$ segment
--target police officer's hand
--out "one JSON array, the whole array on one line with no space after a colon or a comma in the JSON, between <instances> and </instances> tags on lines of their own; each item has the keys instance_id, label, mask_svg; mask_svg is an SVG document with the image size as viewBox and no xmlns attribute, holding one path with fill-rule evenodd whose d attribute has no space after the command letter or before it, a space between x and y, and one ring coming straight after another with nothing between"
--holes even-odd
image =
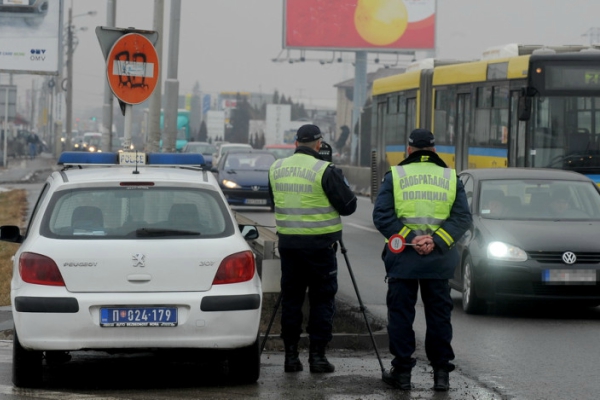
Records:
<instances>
[{"instance_id":1,"label":"police officer's hand","mask_svg":"<svg viewBox=\"0 0 600 400\"><path fill-rule=\"evenodd\" d=\"M414 247L418 254L422 255L426 255L432 252L434 248L434 244L433 239L431 235L417 235L411 242L414 246Z\"/></svg>"}]
</instances>

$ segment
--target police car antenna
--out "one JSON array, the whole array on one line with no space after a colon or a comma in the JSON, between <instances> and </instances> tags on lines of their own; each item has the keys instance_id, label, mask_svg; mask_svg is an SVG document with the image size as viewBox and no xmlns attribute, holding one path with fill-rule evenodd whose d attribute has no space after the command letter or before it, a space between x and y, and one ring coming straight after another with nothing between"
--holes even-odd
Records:
<instances>
[{"instance_id":1,"label":"police car antenna","mask_svg":"<svg viewBox=\"0 0 600 400\"><path fill-rule=\"evenodd\" d=\"M135 153L136 154L135 161L135 171L134 169L133 174L139 174L138 165L138 151L136 148Z\"/></svg>"}]
</instances>

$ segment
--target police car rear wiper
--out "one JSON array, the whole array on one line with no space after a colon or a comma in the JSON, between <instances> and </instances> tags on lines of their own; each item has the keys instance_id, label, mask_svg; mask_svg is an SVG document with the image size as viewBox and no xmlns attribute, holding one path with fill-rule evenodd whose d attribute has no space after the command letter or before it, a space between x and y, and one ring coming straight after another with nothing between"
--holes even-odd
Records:
<instances>
[{"instance_id":1,"label":"police car rear wiper","mask_svg":"<svg viewBox=\"0 0 600 400\"><path fill-rule=\"evenodd\" d=\"M173 229L155 228L141 228L136 230L136 236L141 237L148 237L171 236L180 236L182 235L199 236L202 234L196 231L182 230Z\"/></svg>"}]
</instances>

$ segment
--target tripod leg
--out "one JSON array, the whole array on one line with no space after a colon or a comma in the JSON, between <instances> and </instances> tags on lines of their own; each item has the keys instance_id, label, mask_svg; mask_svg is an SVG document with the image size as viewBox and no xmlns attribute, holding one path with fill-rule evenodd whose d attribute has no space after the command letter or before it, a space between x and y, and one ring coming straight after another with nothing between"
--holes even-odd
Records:
<instances>
[{"instance_id":1,"label":"tripod leg","mask_svg":"<svg viewBox=\"0 0 600 400\"><path fill-rule=\"evenodd\" d=\"M277 299L275 307L268 326L264 337L261 346L260 353L262 354L263 351L267 341L271 329L275 318L282 300L282 293L280 290L280 292Z\"/></svg>"},{"instance_id":2,"label":"tripod leg","mask_svg":"<svg viewBox=\"0 0 600 400\"><path fill-rule=\"evenodd\" d=\"M341 251L344 257L355 291L357 296L361 311L362 311L371 340L376 354L379 362L382 373L385 373L385 369L382 362L376 343L375 339L370 326L366 313L365 308L360 295L353 272L351 268L349 260L347 256L347 251L341 239L340 238L339 244L340 242Z\"/></svg>"}]
</instances>

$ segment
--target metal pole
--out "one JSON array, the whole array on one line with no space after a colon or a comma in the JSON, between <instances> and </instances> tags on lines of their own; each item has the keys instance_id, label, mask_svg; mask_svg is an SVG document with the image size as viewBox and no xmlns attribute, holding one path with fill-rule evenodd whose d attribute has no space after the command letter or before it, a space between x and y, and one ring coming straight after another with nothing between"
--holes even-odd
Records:
<instances>
[{"instance_id":1,"label":"metal pole","mask_svg":"<svg viewBox=\"0 0 600 400\"><path fill-rule=\"evenodd\" d=\"M149 105L149 113L148 122L146 125L147 129L146 148L148 152L158 152L160 148L159 144L161 133L160 124L162 89L162 68L159 68L159 75L157 80L157 84L153 93L150 98ZM162 43L164 15L164 0L154 0L154 15L153 28L158 34L158 39L155 48L157 53L158 59L162 61Z\"/></svg>"},{"instance_id":2,"label":"metal pole","mask_svg":"<svg viewBox=\"0 0 600 400\"><path fill-rule=\"evenodd\" d=\"M125 104L124 127L124 147L130 146L131 142L132 134L133 112L133 106L130 104Z\"/></svg>"},{"instance_id":3,"label":"metal pole","mask_svg":"<svg viewBox=\"0 0 600 400\"><path fill-rule=\"evenodd\" d=\"M169 44L167 78L165 82L165 96L166 98L164 112L164 125L163 148L164 152L176 152L177 122L178 101L179 91L179 83L177 77L179 46L180 17L181 11L181 0L171 0L170 21Z\"/></svg>"},{"instance_id":4,"label":"metal pole","mask_svg":"<svg viewBox=\"0 0 600 400\"><path fill-rule=\"evenodd\" d=\"M8 125L8 112L9 92L10 86L6 86L5 91L5 106L4 123L4 127L3 134L4 132L3 145L4 149L3 150L3 166L6 167L7 165L7 147Z\"/></svg>"},{"instance_id":5,"label":"metal pole","mask_svg":"<svg viewBox=\"0 0 600 400\"><path fill-rule=\"evenodd\" d=\"M367 52L363 51L359 51L355 53L355 76L354 83L353 106L351 136L351 150L350 159L351 165L356 165L356 156L358 144L358 133L354 130L358 123L360 113L366 99L367 79ZM358 130L360 130L360 126L358 126Z\"/></svg>"},{"instance_id":6,"label":"metal pole","mask_svg":"<svg viewBox=\"0 0 600 400\"><path fill-rule=\"evenodd\" d=\"M107 80L105 80L103 114L103 118L102 123L103 127L102 132L102 152L108 152L111 150L113 137L112 136L113 114L113 105L114 97ZM106 26L111 27L115 27L116 17L116 0L107 0L107 19Z\"/></svg>"},{"instance_id":7,"label":"metal pole","mask_svg":"<svg viewBox=\"0 0 600 400\"><path fill-rule=\"evenodd\" d=\"M72 89L73 85L73 38L72 15L72 7L70 7L68 13L67 40L67 76L66 99L66 123L65 144L65 148L69 151L72 147L72 113L73 91Z\"/></svg>"}]
</instances>

